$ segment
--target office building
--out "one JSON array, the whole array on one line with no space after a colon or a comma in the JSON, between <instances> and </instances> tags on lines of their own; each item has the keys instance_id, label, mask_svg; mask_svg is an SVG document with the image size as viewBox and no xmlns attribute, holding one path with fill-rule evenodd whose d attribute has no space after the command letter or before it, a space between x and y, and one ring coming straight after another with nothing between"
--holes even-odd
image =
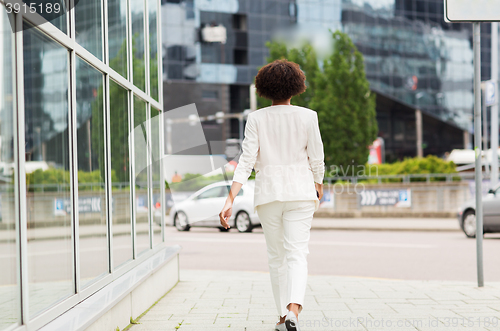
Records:
<instances>
[{"instance_id":1,"label":"office building","mask_svg":"<svg viewBox=\"0 0 500 331\"><path fill-rule=\"evenodd\" d=\"M210 1L176 0L162 0L164 108L168 110L195 102L202 117L222 110L226 113L239 112L249 108L249 86L253 81L258 68L266 63L268 52L265 43L273 38L278 30L294 29L320 47L324 46L323 37L330 31L341 30L347 33L364 56L366 74L372 89L377 95L377 117L381 136L385 141L387 160L391 161L409 156L433 154L441 156L455 148L472 147L473 73L472 24L443 22L443 0L214 0ZM239 137L237 120L219 125L215 121L203 123L207 140L222 140ZM490 64L489 24L482 24L482 79L488 79ZM221 26L226 29L226 43L206 41L203 30Z\"/></svg>"},{"instance_id":2,"label":"office building","mask_svg":"<svg viewBox=\"0 0 500 331\"><path fill-rule=\"evenodd\" d=\"M164 241L164 187L159 164L154 162L143 148L135 148L140 138L129 133L142 126L143 138L157 155L163 150L161 121L149 121L163 113L159 51L160 2L156 0L86 0L69 9L60 1L58 14L48 11L56 9L54 2L42 2L40 14L22 11L14 14L8 4L0 3L1 46L0 113L0 244L2 248L2 271L0 275L0 330L108 330L125 327L170 289L178 280L178 247L167 247ZM146 158L151 166L144 169L138 167ZM41 24L45 17L49 22Z\"/></svg>"}]
</instances>

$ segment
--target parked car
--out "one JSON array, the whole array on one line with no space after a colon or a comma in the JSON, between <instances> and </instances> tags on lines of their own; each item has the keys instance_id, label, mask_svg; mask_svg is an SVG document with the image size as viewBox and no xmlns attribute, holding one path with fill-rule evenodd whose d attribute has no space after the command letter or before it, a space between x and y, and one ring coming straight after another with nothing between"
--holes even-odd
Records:
<instances>
[{"instance_id":1,"label":"parked car","mask_svg":"<svg viewBox=\"0 0 500 331\"><path fill-rule=\"evenodd\" d=\"M483 204L483 233L493 233L500 232L500 184L494 188L489 190L488 195L482 198ZM462 206L460 208L457 215L460 226L466 235L467 237L474 238L476 235L476 224L475 199L474 199L467 202Z\"/></svg>"},{"instance_id":2,"label":"parked car","mask_svg":"<svg viewBox=\"0 0 500 331\"><path fill-rule=\"evenodd\" d=\"M205 227L216 227L223 231L229 231L221 226L219 218L219 214L223 207L229 192L231 186L226 182L217 182L209 185L199 190L183 201L173 205L170 211L169 223L181 231L188 231L192 226ZM260 221L257 214L253 212L254 194L254 181L248 181L241 189L234 201L232 215L229 221L230 226L235 227L240 232L251 232L253 228L260 225Z\"/></svg>"}]
</instances>

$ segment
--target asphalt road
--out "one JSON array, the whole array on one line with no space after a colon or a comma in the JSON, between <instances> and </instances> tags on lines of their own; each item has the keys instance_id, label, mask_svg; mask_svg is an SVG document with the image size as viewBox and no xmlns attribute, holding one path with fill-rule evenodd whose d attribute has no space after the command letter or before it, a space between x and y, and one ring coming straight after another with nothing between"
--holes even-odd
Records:
<instances>
[{"instance_id":1,"label":"asphalt road","mask_svg":"<svg viewBox=\"0 0 500 331\"><path fill-rule=\"evenodd\" d=\"M377 231L323 230L312 230L309 251L309 275L334 275L415 280L444 280L477 281L476 260L476 240L466 238L462 232ZM180 268L190 269L268 271L265 241L261 228L256 229L251 233L239 233L235 228L225 234L216 229L206 228L193 228L188 232L180 232L172 227L167 227L166 232L167 243L180 244L183 248L180 257ZM484 240L484 265L485 281L500 281L500 234L486 234Z\"/></svg>"},{"instance_id":2,"label":"asphalt road","mask_svg":"<svg viewBox=\"0 0 500 331\"><path fill-rule=\"evenodd\" d=\"M476 247L475 240L466 238L462 232L405 231L325 230L312 230L309 251L309 275L338 275L415 280L457 280L476 281ZM257 228L251 233L240 233L234 228L225 234L214 228L193 228L188 232L180 232L172 227L166 227L167 244L180 244L183 248L180 255L180 268L192 269L259 271L268 272L265 240L261 228ZM28 251L29 282L60 281L70 281L72 277L71 240L55 239L51 240L31 241ZM81 263L80 271L83 281L90 280L107 270L107 247L106 236L80 239ZM500 234L486 234L484 241L484 262L485 282L500 280ZM0 286L15 283L16 279L15 256L15 243L0 243L0 264L3 268L0 274ZM115 265L127 260L131 257L130 236L119 236L114 239L114 255ZM143 234L138 236L138 252L147 247L149 235ZM155 237L155 242L159 242L158 233Z\"/></svg>"}]
</instances>

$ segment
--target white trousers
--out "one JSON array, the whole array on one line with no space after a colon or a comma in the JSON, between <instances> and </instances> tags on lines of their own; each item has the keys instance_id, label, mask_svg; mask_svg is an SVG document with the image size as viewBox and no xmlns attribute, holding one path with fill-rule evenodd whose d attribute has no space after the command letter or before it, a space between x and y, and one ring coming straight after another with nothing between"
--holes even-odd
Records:
<instances>
[{"instance_id":1,"label":"white trousers","mask_svg":"<svg viewBox=\"0 0 500 331\"><path fill-rule=\"evenodd\" d=\"M290 303L300 304L298 312L302 311L308 275L307 256L309 252L308 245L310 237L310 231L315 205L315 200L306 201L277 201L257 206L257 210L262 226L266 240L270 275L273 293L279 315L284 317L287 313L287 308Z\"/></svg>"}]
</instances>

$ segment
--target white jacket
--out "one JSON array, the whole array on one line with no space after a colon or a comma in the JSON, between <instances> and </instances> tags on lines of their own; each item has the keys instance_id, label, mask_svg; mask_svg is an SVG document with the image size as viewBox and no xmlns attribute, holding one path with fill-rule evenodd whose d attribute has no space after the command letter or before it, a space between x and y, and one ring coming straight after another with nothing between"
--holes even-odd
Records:
<instances>
[{"instance_id":1,"label":"white jacket","mask_svg":"<svg viewBox=\"0 0 500 331\"><path fill-rule=\"evenodd\" d=\"M319 204L314 183L322 183L324 175L324 156L323 145L319 129L317 113L307 108L288 105L278 105L263 108L249 114L245 130L245 137L242 144L243 151L233 177L233 181L245 184L254 168L256 172L254 207L274 201L314 200L318 210Z\"/></svg>"}]
</instances>

